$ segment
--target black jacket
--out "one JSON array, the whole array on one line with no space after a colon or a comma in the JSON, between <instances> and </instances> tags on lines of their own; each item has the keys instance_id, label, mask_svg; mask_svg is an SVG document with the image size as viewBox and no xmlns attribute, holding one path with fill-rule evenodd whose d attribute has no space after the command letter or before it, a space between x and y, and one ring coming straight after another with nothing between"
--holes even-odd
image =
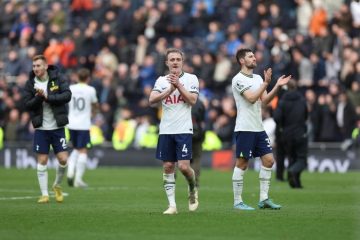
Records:
<instances>
[{"instance_id":1,"label":"black jacket","mask_svg":"<svg viewBox=\"0 0 360 240\"><path fill-rule=\"evenodd\" d=\"M198 141L202 142L204 140L205 136L204 126L205 116L205 107L202 101L198 98L194 106L192 106L192 112L193 132L193 137L192 135L193 141Z\"/></svg>"},{"instance_id":2,"label":"black jacket","mask_svg":"<svg viewBox=\"0 0 360 240\"><path fill-rule=\"evenodd\" d=\"M58 127L62 127L68 124L68 110L66 105L71 99L71 93L68 82L63 78L56 66L49 65L47 71L49 76L49 80L47 88L48 96L46 101L50 105L57 123ZM35 80L34 81L35 75L33 72L30 72L28 81L26 83L23 95L23 100L25 108L30 112L32 123L35 128L41 127L43 118L43 104L44 98L39 96L35 96L36 92L34 88Z\"/></svg>"},{"instance_id":3,"label":"black jacket","mask_svg":"<svg viewBox=\"0 0 360 240\"><path fill-rule=\"evenodd\" d=\"M280 133L284 140L291 139L300 138L305 136L307 132L307 127L306 122L308 115L307 105L305 99L300 92L296 91L288 91L280 98L279 104L277 108L274 113L274 119L279 127Z\"/></svg>"}]
</instances>

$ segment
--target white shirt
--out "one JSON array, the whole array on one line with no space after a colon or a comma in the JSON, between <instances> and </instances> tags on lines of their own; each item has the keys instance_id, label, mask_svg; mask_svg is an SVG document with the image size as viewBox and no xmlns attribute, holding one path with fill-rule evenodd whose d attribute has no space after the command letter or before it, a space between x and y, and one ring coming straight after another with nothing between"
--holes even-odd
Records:
<instances>
[{"instance_id":1,"label":"white shirt","mask_svg":"<svg viewBox=\"0 0 360 240\"><path fill-rule=\"evenodd\" d=\"M45 130L51 130L58 129L57 123L50 105L47 102L43 101L43 115L42 126L36 129ZM44 95L47 96L48 95L47 88L48 82L48 78L46 81L42 81L35 77L34 79L35 81L34 88L38 89L42 89L44 91Z\"/></svg>"},{"instance_id":2,"label":"white shirt","mask_svg":"<svg viewBox=\"0 0 360 240\"><path fill-rule=\"evenodd\" d=\"M69 121L68 128L74 130L89 130L91 125L92 104L98 102L95 88L84 83L80 83L69 86L72 93L72 98L69 104Z\"/></svg>"},{"instance_id":3,"label":"white shirt","mask_svg":"<svg viewBox=\"0 0 360 240\"><path fill-rule=\"evenodd\" d=\"M265 130L262 123L261 108L261 100L259 99L253 104L248 101L243 95L246 90L255 91L258 89L263 82L262 76L253 73L252 77L244 75L243 73L239 72L232 80L232 90L236 104L237 110L237 115L236 119L235 132L240 131L245 131L260 132Z\"/></svg>"},{"instance_id":4,"label":"white shirt","mask_svg":"<svg viewBox=\"0 0 360 240\"><path fill-rule=\"evenodd\" d=\"M162 116L159 128L159 134L180 134L193 133L193 129L191 113L191 105L185 102L185 101L180 94L180 92L176 89L173 93L163 100L162 101ZM195 75L187 73L183 73L179 79L180 83L184 86L186 90L192 93L199 93L199 83L198 79ZM160 76L156 81L154 86L153 91L157 91L161 93L170 87L170 84L166 78L166 76Z\"/></svg>"}]
</instances>

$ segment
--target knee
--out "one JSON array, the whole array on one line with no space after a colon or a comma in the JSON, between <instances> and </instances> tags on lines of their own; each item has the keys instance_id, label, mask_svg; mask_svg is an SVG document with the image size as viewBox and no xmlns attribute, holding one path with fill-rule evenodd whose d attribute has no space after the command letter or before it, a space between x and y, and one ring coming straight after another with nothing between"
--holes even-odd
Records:
<instances>
[{"instance_id":1,"label":"knee","mask_svg":"<svg viewBox=\"0 0 360 240\"><path fill-rule=\"evenodd\" d=\"M236 164L235 164L237 168L239 168L243 170L244 172L248 167L248 161L244 159L237 159Z\"/></svg>"},{"instance_id":2,"label":"knee","mask_svg":"<svg viewBox=\"0 0 360 240\"><path fill-rule=\"evenodd\" d=\"M66 152L61 152L56 155L59 163L62 165L66 165L68 157L68 153Z\"/></svg>"},{"instance_id":3,"label":"knee","mask_svg":"<svg viewBox=\"0 0 360 240\"><path fill-rule=\"evenodd\" d=\"M263 166L268 168L272 168L274 164L274 159L265 159L267 160L263 161Z\"/></svg>"},{"instance_id":4,"label":"knee","mask_svg":"<svg viewBox=\"0 0 360 240\"><path fill-rule=\"evenodd\" d=\"M179 170L183 173L187 172L188 171L190 166L188 164L184 163L179 163L178 166Z\"/></svg>"},{"instance_id":5,"label":"knee","mask_svg":"<svg viewBox=\"0 0 360 240\"><path fill-rule=\"evenodd\" d=\"M164 173L168 174L173 173L175 168L175 164L170 162L165 162L163 165L163 167Z\"/></svg>"}]
</instances>

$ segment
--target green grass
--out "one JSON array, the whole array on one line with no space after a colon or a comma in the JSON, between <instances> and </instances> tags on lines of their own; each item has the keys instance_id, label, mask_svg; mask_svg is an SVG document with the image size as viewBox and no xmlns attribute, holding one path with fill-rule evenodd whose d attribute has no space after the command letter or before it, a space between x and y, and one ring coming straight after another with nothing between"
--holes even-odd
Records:
<instances>
[{"instance_id":1,"label":"green grass","mask_svg":"<svg viewBox=\"0 0 360 240\"><path fill-rule=\"evenodd\" d=\"M239 212L232 209L233 196L232 195L231 172L221 172L206 169L201 173L200 206L198 212L189 213L187 209L186 185L183 177L179 173L177 181L176 196L179 214L174 216L161 215L168 205L162 186L162 174L160 168L102 168L87 172L86 179L91 187L87 190L70 188L64 184L64 192L69 194L63 204L57 204L52 197L50 203L41 205L36 203L39 192L35 170L0 169L0 240L17 239L62 239L152 239L156 240L181 239L292 239L360 239L360 172L352 172L345 174L331 174L305 173L303 177L304 190L291 190L286 183L273 181L270 194L276 203L280 203L283 207L280 211L260 210L249 212ZM249 170L245 176L245 186L243 198L250 206L257 206L259 192L258 173ZM49 184L54 178L54 170L49 170ZM26 199L9 199L15 197L26 197L30 197Z\"/></svg>"}]
</instances>

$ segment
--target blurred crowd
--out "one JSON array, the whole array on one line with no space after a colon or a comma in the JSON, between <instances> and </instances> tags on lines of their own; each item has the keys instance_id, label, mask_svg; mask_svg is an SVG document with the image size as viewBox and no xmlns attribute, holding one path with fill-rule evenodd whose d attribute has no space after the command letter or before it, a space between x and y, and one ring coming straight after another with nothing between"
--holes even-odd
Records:
<instances>
[{"instance_id":1,"label":"blurred crowd","mask_svg":"<svg viewBox=\"0 0 360 240\"><path fill-rule=\"evenodd\" d=\"M336 142L351 138L355 129L359 127L360 105L360 0L173 0L71 0L65 1L27 0L1 0L0 7L0 125L4 130L5 141L31 140L33 131L29 119L29 114L25 112L21 100L22 90L32 68L32 56L43 53L51 64L59 66L72 83L76 81L76 71L83 66L92 71L91 85L95 87L101 107L93 122L101 130L106 141L112 141L114 132L121 121L131 121L134 127L136 140L137 130L142 131L148 126L156 125L159 120L159 110L148 107L148 97L158 76L166 74L164 50L169 47L181 48L186 54L185 71L196 74L200 81L200 97L206 105L206 130L213 131L223 143L223 149L231 145L236 112L231 90L231 79L240 70L233 54L241 47L253 49L257 59L256 73L263 75L264 68L272 67L274 83L279 76L291 74L306 98L310 114L308 126L311 141ZM264 121L270 120L276 105L276 100L264 110Z\"/></svg>"}]
</instances>

